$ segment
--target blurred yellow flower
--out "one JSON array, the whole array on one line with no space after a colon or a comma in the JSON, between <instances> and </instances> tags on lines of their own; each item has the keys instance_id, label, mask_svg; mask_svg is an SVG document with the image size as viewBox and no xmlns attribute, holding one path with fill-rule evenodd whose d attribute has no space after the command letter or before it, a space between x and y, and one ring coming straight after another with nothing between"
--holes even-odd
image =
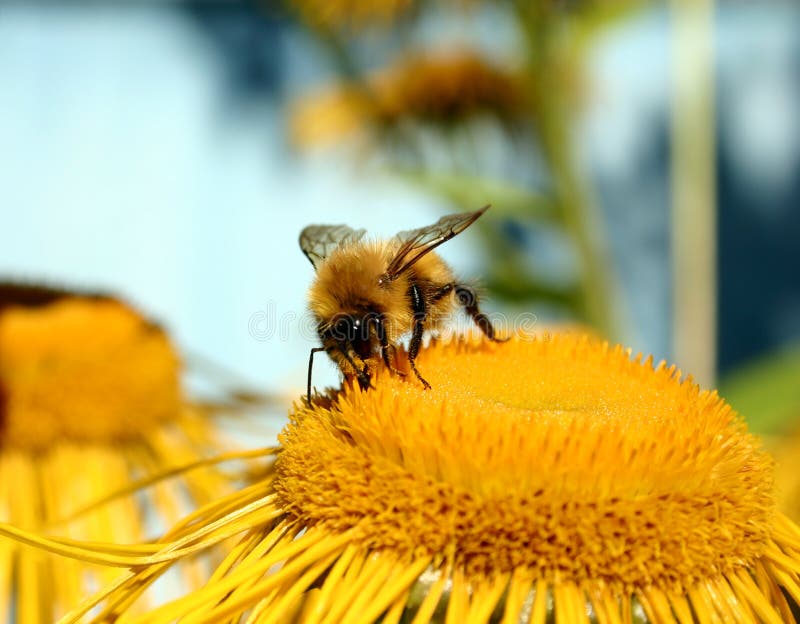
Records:
<instances>
[{"instance_id":1,"label":"blurred yellow flower","mask_svg":"<svg viewBox=\"0 0 800 624\"><path fill-rule=\"evenodd\" d=\"M525 107L524 92L515 74L490 63L473 51L450 51L436 54L417 54L406 56L390 67L369 77L363 85L351 84L334 87L298 102L292 113L291 124L293 139L301 146L317 145L339 140L357 131L394 126L405 120L445 124L460 121L473 115L486 113L508 122L518 117Z\"/></svg>"},{"instance_id":2,"label":"blurred yellow flower","mask_svg":"<svg viewBox=\"0 0 800 624\"><path fill-rule=\"evenodd\" d=\"M190 505L214 499L230 489L229 481L210 469L192 471L169 483L159 483L150 495L124 496L80 514L81 509L129 486L130 482L221 453L226 445L204 409L187 402L180 389L180 361L164 331L130 308L112 297L83 295L42 287L0 283L0 519L26 531L53 533L75 539L129 543L143 541L159 522L172 524L190 509ZM87 567L80 562L47 556L4 539L0 543L0 613L15 613L17 622L50 622L94 588L115 578L112 569ZM197 570L187 568L185 580L197 579Z\"/></svg>"},{"instance_id":3,"label":"blurred yellow flower","mask_svg":"<svg viewBox=\"0 0 800 624\"><path fill-rule=\"evenodd\" d=\"M104 617L113 617L169 564L238 532L246 532L204 587L129 621L142 623L243 621L254 622L429 622L536 622L580 622L619 623L646 618L651 622L793 622L787 598L800 601L800 529L774 509L772 461L730 407L713 392L702 391L678 371L585 337L565 335L533 339L518 337L502 345L479 339L432 343L416 361L433 388L426 392L412 379L378 373L373 388L363 392L355 384L295 408L268 478L194 513L144 555L119 563L133 568L114 587L88 601L64 622L71 622L106 599Z\"/></svg>"},{"instance_id":4,"label":"blurred yellow flower","mask_svg":"<svg viewBox=\"0 0 800 624\"><path fill-rule=\"evenodd\" d=\"M329 28L356 27L362 27L368 24L379 24L388 25L403 14L411 10L415 4L413 0L291 0L291 4L298 12L304 21L318 27Z\"/></svg>"},{"instance_id":5,"label":"blurred yellow flower","mask_svg":"<svg viewBox=\"0 0 800 624\"><path fill-rule=\"evenodd\" d=\"M34 306L9 305L0 312L0 376L6 397L3 413L4 424L0 437L5 448L46 449L61 440L108 442L139 437L141 428L149 429L180 411L179 360L163 331L120 302L110 298L54 295L50 300ZM40 290L39 294L45 299L48 294Z\"/></svg>"}]
</instances>

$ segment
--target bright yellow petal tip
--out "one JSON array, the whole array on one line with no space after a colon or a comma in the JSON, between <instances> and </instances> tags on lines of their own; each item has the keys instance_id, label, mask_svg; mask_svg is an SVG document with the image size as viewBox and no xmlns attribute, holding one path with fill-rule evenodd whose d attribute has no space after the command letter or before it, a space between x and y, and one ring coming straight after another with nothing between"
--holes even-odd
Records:
<instances>
[{"instance_id":1,"label":"bright yellow petal tip","mask_svg":"<svg viewBox=\"0 0 800 624\"><path fill-rule=\"evenodd\" d=\"M135 620L157 624L190 615L192 621L305 622L532 622L628 622L793 622L789 601L800 602L800 529L774 510L772 461L736 414L713 392L702 392L678 371L583 336L562 335L532 339L519 337L500 344L477 339L433 343L421 353L416 365L433 387L425 391L413 378L378 372L369 391L350 383L309 405L298 404L281 437L273 474L242 492L241 502L204 507L162 549L204 545L212 534L249 529L206 586ZM143 569L111 595L112 603L128 598L158 569Z\"/></svg>"}]
</instances>

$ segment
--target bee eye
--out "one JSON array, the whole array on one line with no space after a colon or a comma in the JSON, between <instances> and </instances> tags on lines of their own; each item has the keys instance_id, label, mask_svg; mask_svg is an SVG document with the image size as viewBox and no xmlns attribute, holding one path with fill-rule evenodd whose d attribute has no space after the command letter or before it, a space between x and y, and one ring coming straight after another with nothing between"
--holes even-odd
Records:
<instances>
[{"instance_id":1,"label":"bee eye","mask_svg":"<svg viewBox=\"0 0 800 624\"><path fill-rule=\"evenodd\" d=\"M341 316L335 323L332 328L332 335L336 340L346 342L351 342L355 341L358 328L360 324L358 320L348 316Z\"/></svg>"}]
</instances>

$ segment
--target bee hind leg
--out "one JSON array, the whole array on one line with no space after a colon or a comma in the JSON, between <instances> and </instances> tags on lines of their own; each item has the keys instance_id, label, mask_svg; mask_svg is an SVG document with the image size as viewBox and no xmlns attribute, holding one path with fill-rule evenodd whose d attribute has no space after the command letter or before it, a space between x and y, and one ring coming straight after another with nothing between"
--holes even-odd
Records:
<instances>
[{"instance_id":1,"label":"bee hind leg","mask_svg":"<svg viewBox=\"0 0 800 624\"><path fill-rule=\"evenodd\" d=\"M508 337L502 338L498 337L489 317L480 311L478 303L478 297L474 290L468 286L455 284L454 285L456 297L459 303L471 317L473 321L486 336L490 340L496 342L504 342L508 340Z\"/></svg>"},{"instance_id":2,"label":"bee hind leg","mask_svg":"<svg viewBox=\"0 0 800 624\"><path fill-rule=\"evenodd\" d=\"M409 346L408 358L410 367L418 379L426 389L431 389L430 385L421 375L417 369L415 363L422 341L424 330L424 320L426 316L426 304L418 285L412 284L409 291L414 317L412 329L412 334Z\"/></svg>"}]
</instances>

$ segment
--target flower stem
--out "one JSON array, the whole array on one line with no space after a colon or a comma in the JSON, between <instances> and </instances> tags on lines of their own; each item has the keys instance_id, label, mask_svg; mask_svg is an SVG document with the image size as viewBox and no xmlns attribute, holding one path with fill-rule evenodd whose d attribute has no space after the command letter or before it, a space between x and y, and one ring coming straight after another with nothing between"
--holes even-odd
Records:
<instances>
[{"instance_id":1,"label":"flower stem","mask_svg":"<svg viewBox=\"0 0 800 624\"><path fill-rule=\"evenodd\" d=\"M558 21L564 19L563 13L552 7L542 7L522 0L516 4L517 15L528 46L528 70L531 95L536 105L532 113L533 122L538 131L542 153L550 171L553 197L560 213L562 225L573 242L579 263L580 279L580 295L577 308L583 319L609 338L616 338L616 329L611 305L612 285L612 266L604 238L601 220L594 210L588 182L581 174L574 151L574 144L570 129L572 120L571 113L575 108L563 75L565 70L575 70L575 59L570 57L571 51L564 44Z\"/></svg>"}]
</instances>

